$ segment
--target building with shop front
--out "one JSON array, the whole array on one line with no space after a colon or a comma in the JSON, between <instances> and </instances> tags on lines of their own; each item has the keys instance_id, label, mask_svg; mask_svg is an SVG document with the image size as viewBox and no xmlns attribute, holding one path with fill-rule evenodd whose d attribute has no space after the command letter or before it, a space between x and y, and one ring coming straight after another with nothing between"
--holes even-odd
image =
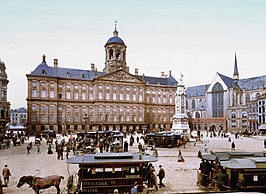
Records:
<instances>
[{"instance_id":1,"label":"building with shop front","mask_svg":"<svg viewBox=\"0 0 266 194\"><path fill-rule=\"evenodd\" d=\"M43 130L48 129L52 129L59 133L74 133L78 131L119 130L125 132L152 130L170 130L175 107L175 96L177 81L171 74L171 70L167 76L163 71L160 77L155 77L143 75L139 75L137 68L133 74L130 73L126 61L127 53L126 51L127 47L123 40L119 37L117 29L115 28L113 35L105 44L105 65L103 71L98 71L94 64L91 64L91 69L76 69L60 67L58 60L54 58L54 64L49 66L44 55L41 63L31 73L27 74L28 87L27 106L28 115L27 126L30 133L39 133Z\"/></svg>"},{"instance_id":2,"label":"building with shop front","mask_svg":"<svg viewBox=\"0 0 266 194\"><path fill-rule=\"evenodd\" d=\"M264 75L250 78L240 79L239 76L236 54L235 59L233 77L225 76L217 72L210 84L188 87L186 91L187 95L187 107L188 113L191 119L191 130L229 131L232 132L237 131L241 132L248 131L254 131L258 129L258 119L263 117L258 114L258 99L266 93L266 76Z\"/></svg>"},{"instance_id":3,"label":"building with shop front","mask_svg":"<svg viewBox=\"0 0 266 194\"><path fill-rule=\"evenodd\" d=\"M27 110L23 107L21 107L17 109L11 109L10 112L10 124L13 125L24 125L22 126L26 125L27 119Z\"/></svg>"}]
</instances>

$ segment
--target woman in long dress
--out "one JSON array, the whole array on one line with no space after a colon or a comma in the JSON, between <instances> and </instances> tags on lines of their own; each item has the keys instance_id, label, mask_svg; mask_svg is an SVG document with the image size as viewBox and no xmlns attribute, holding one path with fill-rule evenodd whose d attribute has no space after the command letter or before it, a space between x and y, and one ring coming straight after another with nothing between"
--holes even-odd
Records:
<instances>
[{"instance_id":1,"label":"woman in long dress","mask_svg":"<svg viewBox=\"0 0 266 194\"><path fill-rule=\"evenodd\" d=\"M185 161L183 157L180 149L179 148L178 161L179 162L184 162Z\"/></svg>"}]
</instances>

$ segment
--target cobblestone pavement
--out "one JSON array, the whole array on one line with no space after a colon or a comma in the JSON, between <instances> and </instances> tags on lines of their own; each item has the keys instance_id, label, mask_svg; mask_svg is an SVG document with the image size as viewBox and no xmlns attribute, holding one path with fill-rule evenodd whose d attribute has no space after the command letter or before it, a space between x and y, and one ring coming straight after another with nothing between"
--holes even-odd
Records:
<instances>
[{"instance_id":1,"label":"cobblestone pavement","mask_svg":"<svg viewBox=\"0 0 266 194\"><path fill-rule=\"evenodd\" d=\"M156 171L158 172L160 163L164 168L167 175L163 181L166 187L160 188L156 193L160 194L165 193L180 193L203 192L207 192L198 187L196 183L197 181L197 170L199 166L200 159L196 157L199 150L203 151L206 143L209 151L221 151L230 150L231 144L228 140L228 138L222 138L218 137L212 138L208 137L204 137L201 142L200 142L195 145L192 143L181 149L185 162L177 162L177 158L178 148L158 148L158 162L154 163ZM77 166L68 166L64 160L57 160L57 156L55 152L49 156L47 153L47 146L43 139L41 146L41 154L37 154L36 146L34 145L30 155L26 155L26 146L28 142L20 146L15 147L11 146L11 149L0 150L0 165L1 171L6 163L11 170L11 174L9 186L3 188L5 194L15 193L16 194L29 194L34 193L32 189L27 186L29 185L24 185L20 188L17 188L16 186L20 177L26 175L30 175L43 177L51 175L61 175L65 177L60 186L62 193L67 193L65 188L66 186L68 174L77 170ZM236 151L264 151L263 142L266 137L264 136L256 136L252 138L244 137L235 140L232 134L231 139L236 143ZM56 193L56 188L50 188L45 190L40 190L42 194L51 193ZM130 152L137 152L137 142L132 147L128 147ZM30 141L35 140L30 137ZM72 152L69 156L72 157Z\"/></svg>"}]
</instances>

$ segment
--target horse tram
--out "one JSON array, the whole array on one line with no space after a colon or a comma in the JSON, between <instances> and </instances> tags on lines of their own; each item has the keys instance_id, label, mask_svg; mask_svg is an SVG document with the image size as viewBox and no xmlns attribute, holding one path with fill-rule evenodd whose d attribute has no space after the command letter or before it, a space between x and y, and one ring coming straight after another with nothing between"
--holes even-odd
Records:
<instances>
[{"instance_id":1,"label":"horse tram","mask_svg":"<svg viewBox=\"0 0 266 194\"><path fill-rule=\"evenodd\" d=\"M212 152L209 154L205 154L201 156L202 162L210 166L209 173L204 172L204 174L198 172L198 182L201 186L214 188L214 191L223 191L258 192L266 192L266 152L242 152L228 151L226 152ZM216 186L218 182L218 187ZM214 166L218 166L217 168Z\"/></svg>"},{"instance_id":2,"label":"horse tram","mask_svg":"<svg viewBox=\"0 0 266 194\"><path fill-rule=\"evenodd\" d=\"M172 148L177 146L177 141L181 139L181 135L179 134L177 134L171 131L163 131L161 132L153 132L146 134L146 140L143 140L148 144L146 145L151 146L155 145L157 147L168 148Z\"/></svg>"},{"instance_id":3,"label":"horse tram","mask_svg":"<svg viewBox=\"0 0 266 194\"><path fill-rule=\"evenodd\" d=\"M102 148L106 150L107 151L115 152L119 152L123 151L123 139L124 135L119 131L91 131L89 132L78 132L77 135L77 153L84 154L91 154L96 153L96 147Z\"/></svg>"},{"instance_id":4,"label":"horse tram","mask_svg":"<svg viewBox=\"0 0 266 194\"><path fill-rule=\"evenodd\" d=\"M156 157L148 155L134 154L126 152L123 153L105 153L89 154L81 156L74 157L67 160L66 162L68 165L68 170L70 174L68 181L68 193L77 193L81 194L90 193L100 193L104 194L113 193L116 189L120 194L125 193L130 193L131 189L136 182L138 183L138 192L142 192L144 187L143 186L143 180L145 172L144 168L149 163L158 161ZM74 165L78 165L78 169L77 172L71 173L69 169Z\"/></svg>"}]
</instances>

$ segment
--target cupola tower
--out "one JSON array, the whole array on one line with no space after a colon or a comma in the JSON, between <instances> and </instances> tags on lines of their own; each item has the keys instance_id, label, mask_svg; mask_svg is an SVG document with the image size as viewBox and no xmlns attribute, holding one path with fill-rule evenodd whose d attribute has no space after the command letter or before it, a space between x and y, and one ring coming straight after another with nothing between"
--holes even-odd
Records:
<instances>
[{"instance_id":1,"label":"cupola tower","mask_svg":"<svg viewBox=\"0 0 266 194\"><path fill-rule=\"evenodd\" d=\"M110 73L116 71L120 69L124 69L125 71L129 72L129 68L126 65L126 49L127 47L124 42L120 37L118 37L117 25L117 21L115 21L115 29L113 33L113 37L110 38L105 45L106 56L105 57L105 65L104 72L106 73Z\"/></svg>"}]
</instances>

